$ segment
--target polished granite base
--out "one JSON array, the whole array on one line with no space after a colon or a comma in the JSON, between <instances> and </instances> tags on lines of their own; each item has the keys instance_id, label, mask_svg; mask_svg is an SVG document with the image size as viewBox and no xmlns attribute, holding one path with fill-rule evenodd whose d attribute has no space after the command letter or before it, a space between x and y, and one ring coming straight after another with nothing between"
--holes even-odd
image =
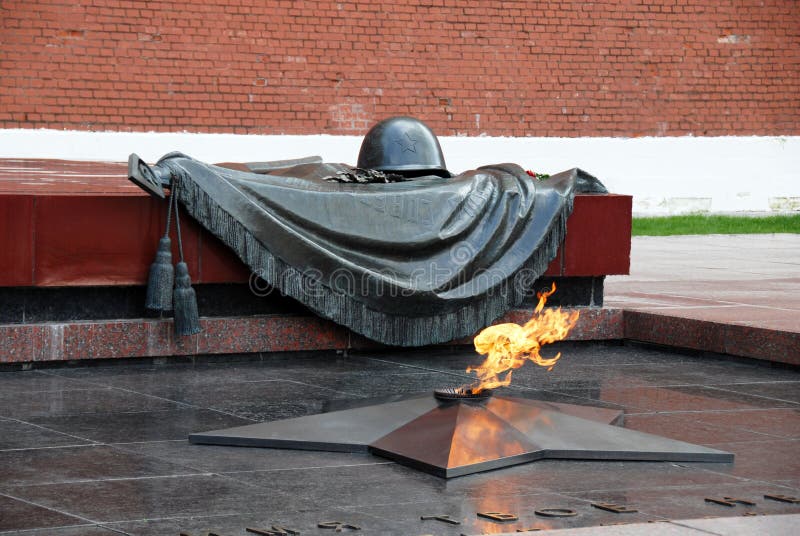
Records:
<instances>
[{"instance_id":1,"label":"polished granite base","mask_svg":"<svg viewBox=\"0 0 800 536\"><path fill-rule=\"evenodd\" d=\"M800 373L795 369L618 344L569 342L552 345L563 357L550 373L539 367L517 369L507 396L625 412L625 428L735 454L734 463L621 461L543 460L446 480L371 454L195 445L185 439L192 432L252 425L375 404L388 391L406 395L471 381L464 371L477 357L472 351L435 348L422 351L365 351L347 356L338 353L236 355L155 361L83 363L26 371L0 371L0 536L164 536L217 534L246 536L245 528L288 527L309 536L336 533L316 526L323 521L339 521L362 527L356 534L450 536L507 533L529 528L562 529L628 523L656 522L652 530L670 521L724 516L733 523L749 513L768 515L800 514L800 505L766 499L766 493L800 497ZM574 517L549 519L535 513L544 508L572 509ZM621 515L591 506L597 502L612 502L638 511ZM757 505L722 506L704 500L728 496L751 501ZM476 514L493 511L517 515L518 521L499 523ZM449 514L460 526L420 517Z\"/></svg>"},{"instance_id":2,"label":"polished granite base","mask_svg":"<svg viewBox=\"0 0 800 536\"><path fill-rule=\"evenodd\" d=\"M381 344L354 333L346 328L318 316L293 313L200 318L201 332L190 336L176 336L172 318L147 318L60 322L39 322L28 324L0 324L0 365L27 367L54 361L142 358L264 352L301 352L327 350L343 351L387 348ZM577 323L568 336L568 340L598 340L621 339L623 334L623 310L594 307L577 307L567 309L581 313ZM512 309L497 321L523 323L533 316L533 309ZM455 345L471 345L471 337L447 343Z\"/></svg>"}]
</instances>

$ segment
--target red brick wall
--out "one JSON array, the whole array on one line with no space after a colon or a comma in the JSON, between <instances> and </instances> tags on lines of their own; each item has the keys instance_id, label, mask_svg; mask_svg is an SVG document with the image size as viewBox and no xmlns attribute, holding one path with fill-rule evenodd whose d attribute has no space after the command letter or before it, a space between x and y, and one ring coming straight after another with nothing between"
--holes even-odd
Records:
<instances>
[{"instance_id":1,"label":"red brick wall","mask_svg":"<svg viewBox=\"0 0 800 536\"><path fill-rule=\"evenodd\" d=\"M800 135L800 3L796 0L683 0L529 1L429 0L394 2L343 0L337 2L230 0L199 0L180 2L140 0L0 0L0 128L45 128L89 130L176 131L286 134L361 134L372 122L392 114L413 114L429 122L439 135L578 136L702 135Z\"/></svg>"}]
</instances>

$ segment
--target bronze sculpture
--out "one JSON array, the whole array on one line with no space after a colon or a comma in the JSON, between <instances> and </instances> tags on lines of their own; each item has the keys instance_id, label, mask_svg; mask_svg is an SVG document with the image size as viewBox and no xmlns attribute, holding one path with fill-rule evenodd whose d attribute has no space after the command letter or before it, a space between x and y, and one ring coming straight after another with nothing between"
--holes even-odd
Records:
<instances>
[{"instance_id":1,"label":"bronze sculpture","mask_svg":"<svg viewBox=\"0 0 800 536\"><path fill-rule=\"evenodd\" d=\"M597 179L578 169L561 172L544 181L535 180L516 164L489 165L453 176L446 168L438 142L428 127L413 118L393 118L377 124L366 136L358 162L369 169L314 161L262 166L261 173L210 165L176 152L168 154L151 168L133 154L129 161L130 178L155 195L163 195L162 187L168 185L179 192L179 202L192 217L236 252L240 259L267 282L321 315L379 342L395 345L416 346L447 341L473 334L522 301L534 282L546 269L563 241L575 191L606 191Z\"/></svg>"}]
</instances>

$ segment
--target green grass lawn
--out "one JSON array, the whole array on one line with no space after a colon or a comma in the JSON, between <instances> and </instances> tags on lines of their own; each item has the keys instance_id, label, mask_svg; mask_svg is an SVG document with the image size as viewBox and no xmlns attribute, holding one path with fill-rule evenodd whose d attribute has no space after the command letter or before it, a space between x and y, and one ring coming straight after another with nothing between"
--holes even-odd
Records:
<instances>
[{"instance_id":1,"label":"green grass lawn","mask_svg":"<svg viewBox=\"0 0 800 536\"><path fill-rule=\"evenodd\" d=\"M633 218L632 225L632 236L698 235L709 234L758 234L781 233L800 233L800 214L796 215L780 215L761 217L709 215L690 215L678 216Z\"/></svg>"}]
</instances>

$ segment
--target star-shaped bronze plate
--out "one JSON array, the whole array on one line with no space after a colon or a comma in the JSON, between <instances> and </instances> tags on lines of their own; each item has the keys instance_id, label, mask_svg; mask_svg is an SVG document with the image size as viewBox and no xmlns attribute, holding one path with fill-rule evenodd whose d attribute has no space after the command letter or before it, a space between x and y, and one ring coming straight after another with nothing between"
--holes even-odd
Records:
<instances>
[{"instance_id":1,"label":"star-shaped bronze plate","mask_svg":"<svg viewBox=\"0 0 800 536\"><path fill-rule=\"evenodd\" d=\"M622 422L623 413L618 410L549 402L497 395L479 401L461 400L442 402L428 392L395 401L291 419L244 426L189 435L190 442L200 444L354 452L369 452L445 478L460 476L547 458L566 459L707 462L733 462L733 454L616 426Z\"/></svg>"}]
</instances>

